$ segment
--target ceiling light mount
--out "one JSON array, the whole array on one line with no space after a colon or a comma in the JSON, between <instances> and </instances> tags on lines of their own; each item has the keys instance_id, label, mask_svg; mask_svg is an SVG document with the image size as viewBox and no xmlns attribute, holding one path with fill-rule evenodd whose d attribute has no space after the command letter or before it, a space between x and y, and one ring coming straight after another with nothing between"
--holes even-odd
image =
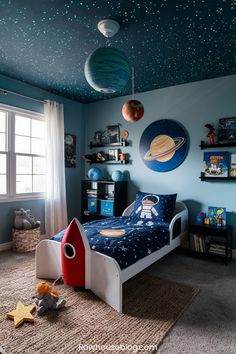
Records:
<instances>
[{"instance_id":1,"label":"ceiling light mount","mask_svg":"<svg viewBox=\"0 0 236 354\"><path fill-rule=\"evenodd\" d=\"M119 31L120 27L119 23L117 21L110 19L106 19L99 21L97 25L98 30L106 37L108 38L112 37Z\"/></svg>"}]
</instances>

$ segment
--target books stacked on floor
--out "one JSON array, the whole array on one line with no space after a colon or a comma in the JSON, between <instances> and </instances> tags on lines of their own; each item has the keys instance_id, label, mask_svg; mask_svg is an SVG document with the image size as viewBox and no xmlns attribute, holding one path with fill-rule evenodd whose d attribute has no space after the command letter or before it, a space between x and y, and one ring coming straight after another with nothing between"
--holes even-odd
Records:
<instances>
[{"instance_id":1,"label":"books stacked on floor","mask_svg":"<svg viewBox=\"0 0 236 354\"><path fill-rule=\"evenodd\" d=\"M225 256L226 249L225 245L212 243L209 245L209 249L208 252L212 254L224 255Z\"/></svg>"},{"instance_id":2,"label":"books stacked on floor","mask_svg":"<svg viewBox=\"0 0 236 354\"><path fill-rule=\"evenodd\" d=\"M198 252L205 253L207 252L207 244L203 235L199 234L195 234L191 233L190 236L190 246L191 250Z\"/></svg>"}]
</instances>

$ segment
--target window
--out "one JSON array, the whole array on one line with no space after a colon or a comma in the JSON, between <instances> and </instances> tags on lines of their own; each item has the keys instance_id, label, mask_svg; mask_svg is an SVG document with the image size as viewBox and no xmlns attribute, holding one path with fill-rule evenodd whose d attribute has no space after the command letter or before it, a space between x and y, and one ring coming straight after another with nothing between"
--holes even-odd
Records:
<instances>
[{"instance_id":1,"label":"window","mask_svg":"<svg viewBox=\"0 0 236 354\"><path fill-rule=\"evenodd\" d=\"M21 110L8 110L0 106L0 198L6 200L10 200L34 198L38 196L42 196L45 191L45 183L46 165L45 148L46 144L45 133L45 123L42 115Z\"/></svg>"}]
</instances>

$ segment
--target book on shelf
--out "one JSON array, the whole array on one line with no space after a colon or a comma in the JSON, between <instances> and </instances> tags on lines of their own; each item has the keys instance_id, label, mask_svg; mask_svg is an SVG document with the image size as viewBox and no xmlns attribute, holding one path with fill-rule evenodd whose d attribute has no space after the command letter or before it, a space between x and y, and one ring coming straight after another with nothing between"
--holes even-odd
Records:
<instances>
[{"instance_id":1,"label":"book on shelf","mask_svg":"<svg viewBox=\"0 0 236 354\"><path fill-rule=\"evenodd\" d=\"M222 207L218 207L210 206L208 208L208 217L210 224L217 226L225 226L226 224L226 208Z\"/></svg>"},{"instance_id":2,"label":"book on shelf","mask_svg":"<svg viewBox=\"0 0 236 354\"><path fill-rule=\"evenodd\" d=\"M236 154L231 154L231 158L230 169L230 174L229 172L230 177L236 177Z\"/></svg>"},{"instance_id":3,"label":"book on shelf","mask_svg":"<svg viewBox=\"0 0 236 354\"><path fill-rule=\"evenodd\" d=\"M229 152L225 151L220 151L222 152L204 152L204 162L203 171L205 175L205 177L228 177L229 173Z\"/></svg>"},{"instance_id":4,"label":"book on shelf","mask_svg":"<svg viewBox=\"0 0 236 354\"><path fill-rule=\"evenodd\" d=\"M190 249L197 252L204 253L207 251L207 248L205 240L203 235L197 234L190 233Z\"/></svg>"},{"instance_id":5,"label":"book on shelf","mask_svg":"<svg viewBox=\"0 0 236 354\"><path fill-rule=\"evenodd\" d=\"M86 191L87 197L96 198L97 196L97 189L87 189Z\"/></svg>"}]
</instances>

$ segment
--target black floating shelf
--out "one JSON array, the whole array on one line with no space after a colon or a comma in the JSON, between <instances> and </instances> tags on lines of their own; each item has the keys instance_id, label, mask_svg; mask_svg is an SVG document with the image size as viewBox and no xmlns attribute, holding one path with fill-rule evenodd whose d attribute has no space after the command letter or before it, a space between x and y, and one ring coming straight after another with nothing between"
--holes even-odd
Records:
<instances>
[{"instance_id":1,"label":"black floating shelf","mask_svg":"<svg viewBox=\"0 0 236 354\"><path fill-rule=\"evenodd\" d=\"M100 161L94 162L86 161L90 164L114 164L112 165L128 164L129 162L130 161L123 160L113 161L115 160L111 160L109 161Z\"/></svg>"},{"instance_id":2,"label":"black floating shelf","mask_svg":"<svg viewBox=\"0 0 236 354\"><path fill-rule=\"evenodd\" d=\"M203 141L201 141L200 147L202 150L205 149L213 148L224 147L236 147L236 142L229 143L219 144L220 143L214 144L208 144Z\"/></svg>"},{"instance_id":3,"label":"black floating shelf","mask_svg":"<svg viewBox=\"0 0 236 354\"><path fill-rule=\"evenodd\" d=\"M236 181L236 177L209 177L204 175L204 174L203 172L199 178L202 181L226 181L224 180L231 181Z\"/></svg>"},{"instance_id":4,"label":"black floating shelf","mask_svg":"<svg viewBox=\"0 0 236 354\"><path fill-rule=\"evenodd\" d=\"M93 148L111 147L124 147L129 145L127 141L125 140L126 141L117 142L117 143L101 144L97 144L90 142L89 147L90 149Z\"/></svg>"}]
</instances>

